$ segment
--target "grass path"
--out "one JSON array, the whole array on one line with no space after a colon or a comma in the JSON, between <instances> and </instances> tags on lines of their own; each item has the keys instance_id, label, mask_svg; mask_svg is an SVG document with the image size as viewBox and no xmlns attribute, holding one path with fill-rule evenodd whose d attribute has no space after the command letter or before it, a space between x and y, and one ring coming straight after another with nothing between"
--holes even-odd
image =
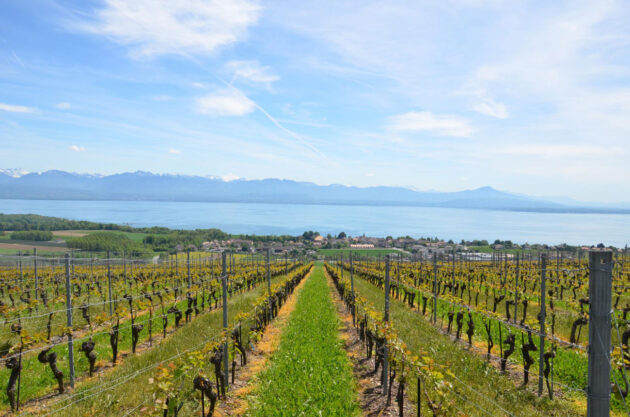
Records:
<instances>
[{"instance_id":1,"label":"grass path","mask_svg":"<svg viewBox=\"0 0 630 417\"><path fill-rule=\"evenodd\" d=\"M257 376L257 388L250 402L251 408L249 415L255 417L270 416L357 416L361 414L357 399L356 386L352 373L351 366L339 335L339 320L322 267L318 265L308 279L298 297L297 304L281 337L279 348L269 361L269 366Z\"/></svg>"},{"instance_id":2,"label":"grass path","mask_svg":"<svg viewBox=\"0 0 630 417\"><path fill-rule=\"evenodd\" d=\"M256 344L255 349L249 352L247 365L240 367L237 373L236 383L232 383L230 391L227 394L227 399L219 402L215 411L215 416L219 417L224 416L240 416L245 414L249 408L247 398L256 387L255 382L255 376L264 370L268 360L278 348L281 336L288 322L290 317L296 306L298 297L312 272L312 269L308 274L297 286L294 291L280 309L277 315L273 320L266 328L261 338Z\"/></svg>"}]
</instances>

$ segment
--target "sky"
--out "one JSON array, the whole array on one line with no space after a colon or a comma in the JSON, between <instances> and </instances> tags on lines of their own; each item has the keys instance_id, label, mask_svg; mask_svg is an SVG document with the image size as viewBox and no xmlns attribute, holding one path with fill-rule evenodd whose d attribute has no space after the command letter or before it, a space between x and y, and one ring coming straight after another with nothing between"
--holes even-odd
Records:
<instances>
[{"instance_id":1,"label":"sky","mask_svg":"<svg viewBox=\"0 0 630 417\"><path fill-rule=\"evenodd\" d=\"M486 0L398 1L114 0L0 0L0 168L18 168L33 172L57 169L74 172L107 174L132 171L241 178L283 178L327 184L404 186L419 190L455 191L485 186L537 196L566 196L586 202L630 202L630 1L556 1Z\"/></svg>"}]
</instances>

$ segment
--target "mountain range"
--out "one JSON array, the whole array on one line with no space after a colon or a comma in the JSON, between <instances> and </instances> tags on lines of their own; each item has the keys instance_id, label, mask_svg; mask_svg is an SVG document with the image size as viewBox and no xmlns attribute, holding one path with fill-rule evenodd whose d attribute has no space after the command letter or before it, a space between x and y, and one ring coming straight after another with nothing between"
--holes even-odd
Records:
<instances>
[{"instance_id":1,"label":"mountain range","mask_svg":"<svg viewBox=\"0 0 630 417\"><path fill-rule=\"evenodd\" d=\"M533 197L497 190L491 187L484 187L456 192L416 191L401 187L378 186L365 188L340 185L318 185L313 183L279 179L248 180L242 179L227 181L217 177L207 177L149 173L141 171L109 175L78 174L55 170L38 173L29 173L19 170L0 170L0 199L76 200L152 201L227 202L252 203L356 205L387 206L410 206L546 212L597 213L630 213L630 207L591 205L561 198L548 199Z\"/></svg>"}]
</instances>

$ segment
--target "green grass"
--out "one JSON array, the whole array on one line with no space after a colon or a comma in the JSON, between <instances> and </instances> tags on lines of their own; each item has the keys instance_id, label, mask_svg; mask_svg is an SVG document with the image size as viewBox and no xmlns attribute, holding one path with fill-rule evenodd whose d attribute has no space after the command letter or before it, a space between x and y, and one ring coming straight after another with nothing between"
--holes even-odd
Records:
<instances>
[{"instance_id":1,"label":"green grass","mask_svg":"<svg viewBox=\"0 0 630 417\"><path fill-rule=\"evenodd\" d=\"M258 388L254 398L250 415L255 417L268 416L351 416L360 415L355 386L349 361L338 335L339 321L322 268L318 265L299 294L297 304L281 337L279 348L272 357L268 368L258 376Z\"/></svg>"},{"instance_id":2,"label":"green grass","mask_svg":"<svg viewBox=\"0 0 630 417\"><path fill-rule=\"evenodd\" d=\"M477 406L489 411L491 415L505 415L496 404L518 416L578 416L582 414L575 406L564 400L551 401L545 396L539 398L527 390L516 387L515 383L475 353L469 352L467 348L440 333L416 310L410 310L408 306L397 300L391 299L390 318L400 337L409 347L412 352L426 352L437 364L447 364L460 381L453 379L453 389L469 402L456 398L456 406L469 416L482 416L487 414L481 411ZM356 293L364 297L376 308L382 312L384 306L384 292L362 279L354 279ZM417 395L414 384L410 384L408 392L413 403L417 402ZM537 378L530 377L530 387L537 385ZM430 415L426 405L423 408L423 414ZM483 327L476 327L476 332L484 331Z\"/></svg>"},{"instance_id":3,"label":"green grass","mask_svg":"<svg viewBox=\"0 0 630 417\"><path fill-rule=\"evenodd\" d=\"M333 256L342 254L345 256L349 256L350 251L352 251L353 255L366 256L371 256L373 257L382 256L393 253L398 253L401 251L397 249L374 248L376 249L357 249L343 248L341 249L318 249L317 251L319 255L328 256Z\"/></svg>"}]
</instances>

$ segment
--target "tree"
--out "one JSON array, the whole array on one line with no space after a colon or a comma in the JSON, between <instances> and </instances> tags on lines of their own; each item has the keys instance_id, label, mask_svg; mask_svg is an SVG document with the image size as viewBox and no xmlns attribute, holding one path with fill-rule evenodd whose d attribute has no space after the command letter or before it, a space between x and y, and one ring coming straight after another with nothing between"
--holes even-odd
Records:
<instances>
[{"instance_id":1,"label":"tree","mask_svg":"<svg viewBox=\"0 0 630 417\"><path fill-rule=\"evenodd\" d=\"M347 237L346 233L342 231L342 232L339 233L337 238L340 239L345 239Z\"/></svg>"}]
</instances>

